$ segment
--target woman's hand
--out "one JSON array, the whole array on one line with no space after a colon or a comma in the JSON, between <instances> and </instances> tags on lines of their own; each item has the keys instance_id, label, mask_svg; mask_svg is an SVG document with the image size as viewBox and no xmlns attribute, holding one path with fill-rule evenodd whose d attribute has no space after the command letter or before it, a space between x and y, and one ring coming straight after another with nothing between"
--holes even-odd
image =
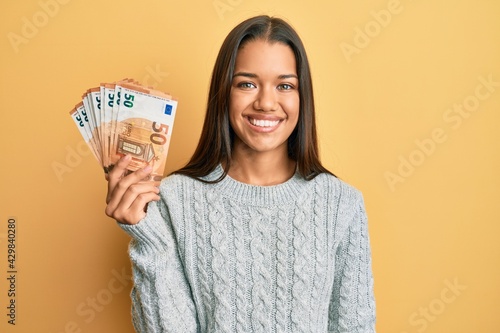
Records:
<instances>
[{"instance_id":1,"label":"woman's hand","mask_svg":"<svg viewBox=\"0 0 500 333\"><path fill-rule=\"evenodd\" d=\"M141 219L145 217L147 204L151 201L156 201L160 200L159 191L159 181L142 181L153 171L149 165L125 176L126 169L130 162L132 156L128 155L118 161L106 177L108 181L108 191L106 200L107 206L105 210L105 214L121 223L128 224L137 224Z\"/></svg>"}]
</instances>

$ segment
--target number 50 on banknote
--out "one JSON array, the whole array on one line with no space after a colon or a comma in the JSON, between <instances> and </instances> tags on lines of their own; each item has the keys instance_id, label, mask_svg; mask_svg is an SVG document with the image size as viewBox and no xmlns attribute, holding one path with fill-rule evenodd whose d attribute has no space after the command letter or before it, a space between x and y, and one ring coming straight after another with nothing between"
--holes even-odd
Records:
<instances>
[{"instance_id":1,"label":"number 50 on banknote","mask_svg":"<svg viewBox=\"0 0 500 333\"><path fill-rule=\"evenodd\" d=\"M82 102L76 105L70 113L82 136L106 172L112 169L115 163L124 155L130 155L132 159L128 167L129 171L134 171L147 165L151 165L153 170L149 179L154 180L162 179L168 152L177 106L177 101L167 94L157 90L144 87L131 80L123 80L116 83L101 84L99 88L90 88L82 97Z\"/></svg>"}]
</instances>

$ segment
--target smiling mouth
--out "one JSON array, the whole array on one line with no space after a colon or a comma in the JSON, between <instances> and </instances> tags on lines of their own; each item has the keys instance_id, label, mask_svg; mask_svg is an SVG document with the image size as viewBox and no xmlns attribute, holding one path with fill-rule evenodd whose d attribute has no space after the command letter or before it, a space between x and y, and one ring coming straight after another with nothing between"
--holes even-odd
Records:
<instances>
[{"instance_id":1,"label":"smiling mouth","mask_svg":"<svg viewBox=\"0 0 500 333\"><path fill-rule=\"evenodd\" d=\"M261 120L250 118L248 118L250 123L255 126L260 127L273 127L277 126L280 122L280 120Z\"/></svg>"}]
</instances>

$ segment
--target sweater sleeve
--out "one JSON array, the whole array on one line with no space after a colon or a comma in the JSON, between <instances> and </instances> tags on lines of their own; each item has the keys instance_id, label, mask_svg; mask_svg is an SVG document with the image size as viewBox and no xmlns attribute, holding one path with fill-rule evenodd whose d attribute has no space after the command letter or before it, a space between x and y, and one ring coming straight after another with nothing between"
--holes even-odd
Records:
<instances>
[{"instance_id":1,"label":"sweater sleeve","mask_svg":"<svg viewBox=\"0 0 500 333\"><path fill-rule=\"evenodd\" d=\"M132 320L136 331L140 333L167 332L198 332L198 327L196 317L196 312L189 285L185 276L183 266L178 253L177 243L167 210L163 201L149 203L147 216L136 225L128 225L120 224L120 227L132 237L129 248L129 253L132 265L134 285L131 293L132 305Z\"/></svg>"},{"instance_id":2,"label":"sweater sleeve","mask_svg":"<svg viewBox=\"0 0 500 333\"><path fill-rule=\"evenodd\" d=\"M355 212L349 218L348 225L337 250L335 258L335 271L333 291L330 307L329 322L329 333L375 333L375 305L373 287L373 279L371 265L371 254L368 231L367 218L362 196L358 191L356 197Z\"/></svg>"}]
</instances>

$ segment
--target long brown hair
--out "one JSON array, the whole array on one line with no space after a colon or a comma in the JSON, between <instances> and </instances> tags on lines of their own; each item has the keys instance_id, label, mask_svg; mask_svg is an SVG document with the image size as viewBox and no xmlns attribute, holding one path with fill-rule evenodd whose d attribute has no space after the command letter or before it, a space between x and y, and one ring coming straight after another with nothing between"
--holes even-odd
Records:
<instances>
[{"instance_id":1,"label":"long brown hair","mask_svg":"<svg viewBox=\"0 0 500 333\"><path fill-rule=\"evenodd\" d=\"M218 54L212 74L205 119L200 139L197 148L187 165L173 173L186 175L204 181L201 177L206 176L222 163L225 167L223 174L213 182L218 182L226 176L231 164L232 146L234 135L229 119L229 100L237 52L244 44L257 39L263 39L272 43L277 42L287 45L292 49L295 55L299 85L300 106L298 123L288 140L288 153L290 158L296 161L298 171L304 178L309 180L321 173L333 174L325 168L319 160L313 91L309 64L305 50L300 38L293 28L282 19L262 15L245 20L234 28L225 39Z\"/></svg>"}]
</instances>

